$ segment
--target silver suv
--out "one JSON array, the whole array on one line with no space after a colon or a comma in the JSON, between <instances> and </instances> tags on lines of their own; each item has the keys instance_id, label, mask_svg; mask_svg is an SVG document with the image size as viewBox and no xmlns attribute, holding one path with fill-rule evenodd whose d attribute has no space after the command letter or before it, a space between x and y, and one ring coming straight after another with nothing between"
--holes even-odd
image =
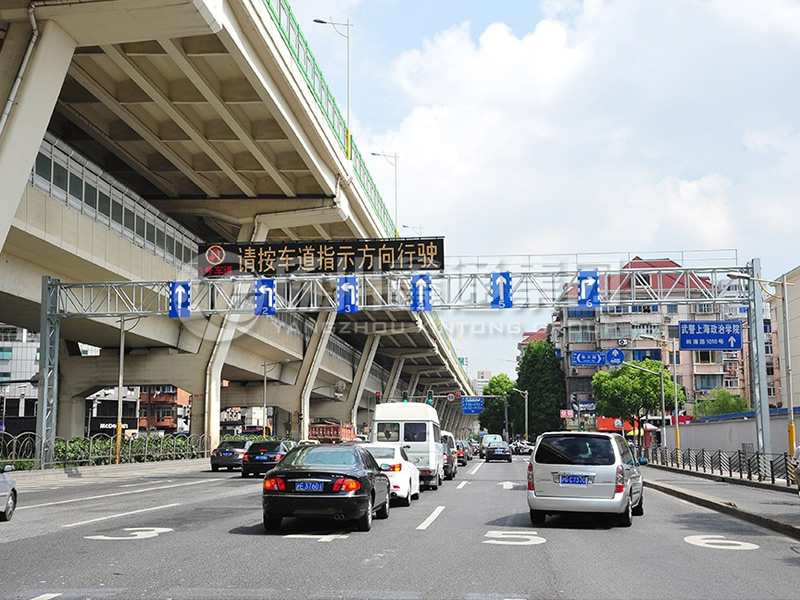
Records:
<instances>
[{"instance_id":1,"label":"silver suv","mask_svg":"<svg viewBox=\"0 0 800 600\"><path fill-rule=\"evenodd\" d=\"M643 480L638 465L648 463L643 457L637 461L622 436L615 433L591 432L547 432L538 437L527 469L527 500L533 525L542 525L545 521L546 515L572 512L589 513L608 513L616 515L619 526L627 527L632 524L632 515L644 515L643 494Z\"/></svg>"}]
</instances>

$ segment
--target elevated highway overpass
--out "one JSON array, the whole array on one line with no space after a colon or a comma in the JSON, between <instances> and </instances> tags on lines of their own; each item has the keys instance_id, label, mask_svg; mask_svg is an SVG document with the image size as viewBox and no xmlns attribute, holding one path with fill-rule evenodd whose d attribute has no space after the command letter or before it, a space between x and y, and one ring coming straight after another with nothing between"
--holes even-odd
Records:
<instances>
[{"instance_id":1,"label":"elevated highway overpass","mask_svg":"<svg viewBox=\"0 0 800 600\"><path fill-rule=\"evenodd\" d=\"M196 275L197 246L204 243L363 239L391 237L396 228L286 2L275 0L90 0L28 2L11 0L0 3L0 99L4 107L0 123L0 176L5 184L0 196L0 321L39 331L43 275L66 281L124 281L185 279ZM303 437L313 416L335 417L360 423L369 420L369 401L378 390L388 397L469 389L469 381L437 317L429 313L375 312L353 318L333 313L250 318L220 315L177 320L155 317L125 320L124 385L175 385L192 392L192 431L217 439L221 409L231 406L261 405L265 379L270 403L290 415L276 430ZM117 384L121 322L112 318L64 320L57 343L43 342L43 351L59 352L58 402L39 410L40 417L51 413L59 437L82 434L87 393ZM440 402L444 426L460 432L468 423L455 407ZM98 357L80 356L77 341L103 348ZM340 397L329 390L342 380L347 391Z\"/></svg>"}]
</instances>

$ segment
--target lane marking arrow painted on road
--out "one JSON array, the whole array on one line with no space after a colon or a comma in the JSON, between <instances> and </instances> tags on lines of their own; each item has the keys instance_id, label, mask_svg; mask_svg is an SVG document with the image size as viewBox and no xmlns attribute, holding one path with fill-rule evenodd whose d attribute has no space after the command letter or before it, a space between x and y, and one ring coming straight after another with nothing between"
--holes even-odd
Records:
<instances>
[{"instance_id":1,"label":"lane marking arrow painted on road","mask_svg":"<svg viewBox=\"0 0 800 600\"><path fill-rule=\"evenodd\" d=\"M498 482L497 486L498 485L502 485L504 490L509 490L513 489L514 485L514 483L509 481L505 481L503 482Z\"/></svg>"}]
</instances>

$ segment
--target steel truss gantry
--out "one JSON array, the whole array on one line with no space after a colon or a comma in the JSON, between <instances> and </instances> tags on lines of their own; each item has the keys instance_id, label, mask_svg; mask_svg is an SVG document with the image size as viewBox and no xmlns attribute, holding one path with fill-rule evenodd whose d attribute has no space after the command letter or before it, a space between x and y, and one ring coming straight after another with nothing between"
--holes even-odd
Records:
<instances>
[{"instance_id":1,"label":"steel truss gantry","mask_svg":"<svg viewBox=\"0 0 800 600\"><path fill-rule=\"evenodd\" d=\"M602 304L621 306L648 304L747 304L754 372L753 398L756 406L764 405L767 416L762 305L763 299L759 285L729 278L731 272L754 278L759 276L760 260L755 259L744 266L622 268L598 272ZM60 320L81 318L169 316L171 281L71 283L44 277L42 286L41 323L40 408L37 419L37 431L42 441L41 465L52 465L53 461L58 390L57 383ZM548 309L577 306L577 270L520 270L510 272L513 309ZM492 302L491 273L486 271L430 273L431 310L490 310ZM206 316L217 314L254 314L256 277L191 280L190 313ZM337 275L290 275L275 278L275 303L277 312L315 313L337 311ZM355 274L359 292L358 307L360 312L410 311L412 292L409 273L387 272ZM768 430L762 416L758 442L768 448Z\"/></svg>"}]
</instances>

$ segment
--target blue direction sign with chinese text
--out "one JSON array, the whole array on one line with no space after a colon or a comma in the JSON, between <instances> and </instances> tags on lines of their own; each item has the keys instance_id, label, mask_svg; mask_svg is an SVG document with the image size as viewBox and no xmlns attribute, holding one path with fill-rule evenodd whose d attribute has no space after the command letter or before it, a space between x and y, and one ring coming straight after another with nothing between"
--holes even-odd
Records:
<instances>
[{"instance_id":1,"label":"blue direction sign with chinese text","mask_svg":"<svg viewBox=\"0 0 800 600\"><path fill-rule=\"evenodd\" d=\"M578 276L578 302L579 306L589 307L599 306L600 302L599 291L599 281L598 272L596 271L579 271Z\"/></svg>"},{"instance_id":2,"label":"blue direction sign with chinese text","mask_svg":"<svg viewBox=\"0 0 800 600\"><path fill-rule=\"evenodd\" d=\"M510 272L493 272L491 275L491 308L502 309L513 308L511 289L512 289Z\"/></svg>"},{"instance_id":3,"label":"blue direction sign with chinese text","mask_svg":"<svg viewBox=\"0 0 800 600\"><path fill-rule=\"evenodd\" d=\"M418 312L427 311L431 311L431 280L429 275L414 275L411 279L411 311Z\"/></svg>"},{"instance_id":4,"label":"blue direction sign with chinese text","mask_svg":"<svg viewBox=\"0 0 800 600\"><path fill-rule=\"evenodd\" d=\"M480 396L462 396L462 414L480 414L484 408L484 397Z\"/></svg>"},{"instance_id":5,"label":"blue direction sign with chinese text","mask_svg":"<svg viewBox=\"0 0 800 600\"><path fill-rule=\"evenodd\" d=\"M602 352L588 351L582 351L578 352L574 351L571 354L571 364L577 366L601 366L605 364L606 360L606 353Z\"/></svg>"},{"instance_id":6,"label":"blue direction sign with chinese text","mask_svg":"<svg viewBox=\"0 0 800 600\"><path fill-rule=\"evenodd\" d=\"M742 350L742 321L679 321L679 346L681 350Z\"/></svg>"},{"instance_id":7,"label":"blue direction sign with chinese text","mask_svg":"<svg viewBox=\"0 0 800 600\"><path fill-rule=\"evenodd\" d=\"M347 277L339 277L337 280L337 313L355 313L359 311L359 300L358 285L356 277L349 276Z\"/></svg>"},{"instance_id":8,"label":"blue direction sign with chinese text","mask_svg":"<svg viewBox=\"0 0 800 600\"><path fill-rule=\"evenodd\" d=\"M621 365L624 360L625 356L623 351L618 348L611 348L606 354L606 361L609 365L613 366L617 366Z\"/></svg>"},{"instance_id":9,"label":"blue direction sign with chinese text","mask_svg":"<svg viewBox=\"0 0 800 600\"><path fill-rule=\"evenodd\" d=\"M190 315L190 281L175 281L170 283L169 314L169 318L188 318Z\"/></svg>"},{"instance_id":10,"label":"blue direction sign with chinese text","mask_svg":"<svg viewBox=\"0 0 800 600\"><path fill-rule=\"evenodd\" d=\"M260 279L255 282L254 299L254 314L257 316L276 315L275 290L275 279Z\"/></svg>"}]
</instances>

